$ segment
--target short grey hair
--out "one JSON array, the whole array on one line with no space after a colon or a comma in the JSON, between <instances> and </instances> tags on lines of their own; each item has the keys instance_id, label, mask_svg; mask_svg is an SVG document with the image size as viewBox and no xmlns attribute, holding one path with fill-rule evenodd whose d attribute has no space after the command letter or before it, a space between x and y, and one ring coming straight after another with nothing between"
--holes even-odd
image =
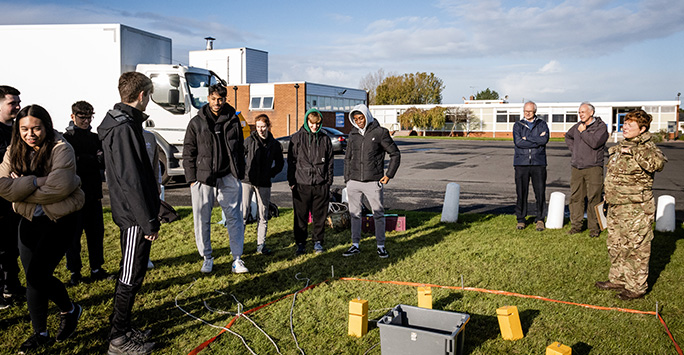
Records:
<instances>
[{"instance_id":1,"label":"short grey hair","mask_svg":"<svg viewBox=\"0 0 684 355\"><path fill-rule=\"evenodd\" d=\"M581 109L582 106L586 106L590 108L592 112L592 116L593 116L595 112L595 108L591 103L587 102L582 102L579 108Z\"/></svg>"},{"instance_id":2,"label":"short grey hair","mask_svg":"<svg viewBox=\"0 0 684 355\"><path fill-rule=\"evenodd\" d=\"M537 104L535 102L531 101L526 101L523 107L523 108L529 104L532 104L534 107L535 115L537 111Z\"/></svg>"}]
</instances>

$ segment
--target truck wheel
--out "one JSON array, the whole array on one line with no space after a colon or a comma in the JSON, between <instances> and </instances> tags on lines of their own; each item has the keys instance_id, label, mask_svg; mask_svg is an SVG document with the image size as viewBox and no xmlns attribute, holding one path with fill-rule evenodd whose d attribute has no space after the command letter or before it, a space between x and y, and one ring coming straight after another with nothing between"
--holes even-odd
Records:
<instances>
[{"instance_id":1,"label":"truck wheel","mask_svg":"<svg viewBox=\"0 0 684 355\"><path fill-rule=\"evenodd\" d=\"M159 165L161 173L161 183L162 185L166 185L171 179L171 178L168 174L166 167L167 167L167 162L166 155L162 149L158 148Z\"/></svg>"}]
</instances>

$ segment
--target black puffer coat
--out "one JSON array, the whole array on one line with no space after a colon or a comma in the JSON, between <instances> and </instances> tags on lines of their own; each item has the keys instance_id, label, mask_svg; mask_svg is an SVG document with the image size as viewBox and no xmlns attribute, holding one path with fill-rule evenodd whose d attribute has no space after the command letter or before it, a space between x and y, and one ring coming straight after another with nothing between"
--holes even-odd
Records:
<instances>
[{"instance_id":1,"label":"black puffer coat","mask_svg":"<svg viewBox=\"0 0 684 355\"><path fill-rule=\"evenodd\" d=\"M352 180L364 182L371 181L378 181L386 175L390 178L394 177L400 165L400 152L396 144L391 137L387 129L379 125L376 120L372 120L365 128L365 134L361 135L356 127L350 133L345 157L344 174L344 178L345 182ZM390 160L386 173L384 170L385 153L389 154Z\"/></svg>"},{"instance_id":2,"label":"black puffer coat","mask_svg":"<svg viewBox=\"0 0 684 355\"><path fill-rule=\"evenodd\" d=\"M255 130L250 136L245 139L244 143L246 159L244 182L259 187L272 187L271 179L277 175L283 169L284 161L281 144L273 138L273 136L269 131L266 139L262 139Z\"/></svg>"}]
</instances>

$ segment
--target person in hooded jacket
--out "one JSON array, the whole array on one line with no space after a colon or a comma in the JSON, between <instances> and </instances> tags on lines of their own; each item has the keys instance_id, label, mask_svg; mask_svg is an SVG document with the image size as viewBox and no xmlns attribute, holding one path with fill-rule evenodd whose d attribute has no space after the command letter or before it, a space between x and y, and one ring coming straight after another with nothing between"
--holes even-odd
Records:
<instances>
[{"instance_id":1,"label":"person in hooded jacket","mask_svg":"<svg viewBox=\"0 0 684 355\"><path fill-rule=\"evenodd\" d=\"M230 244L231 253L233 257L232 273L247 273L248 271L242 260L244 237L244 224L242 212L242 187L241 180L244 175L245 164L244 141L241 124L234 108L226 103L227 90L222 84L216 84L209 87L208 94L208 102L189 123L186 132L183 149L183 164L186 180L190 184L194 223L195 239L199 254L205 259L200 270L203 274L212 272L214 259L213 260L210 234L211 230L211 214L214 203L217 200L225 215Z\"/></svg>"},{"instance_id":2,"label":"person in hooded jacket","mask_svg":"<svg viewBox=\"0 0 684 355\"><path fill-rule=\"evenodd\" d=\"M311 213L313 222L313 231L314 251L321 254L324 250L323 245L325 224L329 206L330 187L333 182L333 153L331 140L321 129L322 115L319 110L312 108L306 112L304 124L291 138L288 148L288 166L287 175L288 183L292 191L294 214L294 235L297 246L296 254L300 255L305 253L309 212Z\"/></svg>"},{"instance_id":3,"label":"person in hooded jacket","mask_svg":"<svg viewBox=\"0 0 684 355\"><path fill-rule=\"evenodd\" d=\"M378 257L387 258L389 254L385 247L385 221L383 201L384 185L395 176L400 164L400 152L396 144L391 137L388 130L380 125L373 117L365 104L356 105L350 112L349 119L353 127L349 135L348 145L345 156L344 179L347 186L347 194L351 219L351 226L352 246L342 256L352 256L360 253L362 196L366 196L373 213ZM389 154L390 161L386 173L384 169L385 154Z\"/></svg>"},{"instance_id":4,"label":"person in hooded jacket","mask_svg":"<svg viewBox=\"0 0 684 355\"><path fill-rule=\"evenodd\" d=\"M537 106L533 101L527 101L523 107L523 118L515 123L513 129L513 137L515 146L514 161L516 193L517 197L515 211L517 222L516 227L519 231L525 228L525 221L527 214L527 201L530 181L531 179L536 201L536 230L541 231L545 230L544 217L546 204L545 197L545 192L547 173L547 160L545 148L549 140L549 128L545 121L536 116Z\"/></svg>"},{"instance_id":5,"label":"person in hooded jacket","mask_svg":"<svg viewBox=\"0 0 684 355\"><path fill-rule=\"evenodd\" d=\"M111 277L103 267L104 261L103 249L104 227L102 205L102 184L101 169L104 169L104 159L101 142L96 133L91 132L91 124L94 112L92 105L85 101L78 101L72 105L71 121L64 134L65 140L71 144L75 152L77 173L81 180L82 184L81 188L86 196L85 205L78 214L78 225L73 241L66 254L66 265L71 274L68 285L77 285L81 280L81 237L84 229L87 241L91 280L101 280Z\"/></svg>"},{"instance_id":6,"label":"person in hooded jacket","mask_svg":"<svg viewBox=\"0 0 684 355\"><path fill-rule=\"evenodd\" d=\"M273 253L265 245L267 230L271 188L271 178L275 177L283 168L284 162L281 144L275 139L269 130L271 126L269 116L260 113L255 119L256 130L245 139L244 143L246 159L245 176L242 182L243 193L242 198L243 218L246 222L252 197L255 193L257 202L258 216L257 239L257 253L267 255Z\"/></svg>"},{"instance_id":7,"label":"person in hooded jacket","mask_svg":"<svg viewBox=\"0 0 684 355\"><path fill-rule=\"evenodd\" d=\"M154 347L154 342L148 342L150 330L142 331L131 327L131 315L136 295L139 291L146 275L151 245L158 237L160 222L158 218L160 205L155 173L149 160L143 135L143 122L149 118L144 112L149 102L153 89L153 82L143 74L136 72L124 72L119 79L118 88L122 102L115 104L112 110L108 111L97 130L102 144L106 169L106 179L109 190L113 221L119 226L122 256L117 282L115 287L108 354L148 354Z\"/></svg>"}]
</instances>

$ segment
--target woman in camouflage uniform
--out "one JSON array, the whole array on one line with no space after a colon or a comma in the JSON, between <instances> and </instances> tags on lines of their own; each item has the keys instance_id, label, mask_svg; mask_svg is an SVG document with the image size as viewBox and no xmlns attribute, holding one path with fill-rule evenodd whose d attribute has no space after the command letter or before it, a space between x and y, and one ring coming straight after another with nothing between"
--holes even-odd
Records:
<instances>
[{"instance_id":1,"label":"woman in camouflage uniform","mask_svg":"<svg viewBox=\"0 0 684 355\"><path fill-rule=\"evenodd\" d=\"M609 149L609 157L605 182L605 200L609 206L607 215L608 229L607 245L611 264L608 281L597 282L595 286L606 291L610 289L620 291L616 296L624 301L642 297L646 293L651 244L653 237L652 225L654 221L655 207L652 189L655 172L662 170L667 159L651 139L651 134L648 132L652 118L644 110L637 110L626 114L623 129L624 140Z\"/></svg>"}]
</instances>

